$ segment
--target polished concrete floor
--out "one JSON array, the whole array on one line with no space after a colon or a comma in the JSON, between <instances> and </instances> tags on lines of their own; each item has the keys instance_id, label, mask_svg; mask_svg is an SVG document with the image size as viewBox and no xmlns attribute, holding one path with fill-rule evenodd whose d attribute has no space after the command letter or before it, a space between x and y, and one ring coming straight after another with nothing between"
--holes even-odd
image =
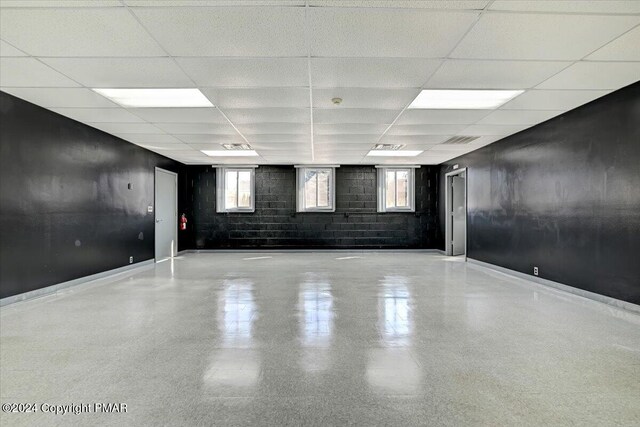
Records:
<instances>
[{"instance_id":1,"label":"polished concrete floor","mask_svg":"<svg viewBox=\"0 0 640 427\"><path fill-rule=\"evenodd\" d=\"M640 317L609 306L519 280L431 252L381 252L263 253L189 254L113 283L73 288L55 295L4 307L1 311L1 403L127 403L127 413L95 414L2 414L1 425L204 425L455 425L640 425Z\"/></svg>"}]
</instances>

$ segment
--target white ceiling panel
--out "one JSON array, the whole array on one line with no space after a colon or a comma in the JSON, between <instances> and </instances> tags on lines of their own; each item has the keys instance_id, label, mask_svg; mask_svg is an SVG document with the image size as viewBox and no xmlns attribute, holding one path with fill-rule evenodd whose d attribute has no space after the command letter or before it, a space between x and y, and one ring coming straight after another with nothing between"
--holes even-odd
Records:
<instances>
[{"instance_id":1,"label":"white ceiling panel","mask_svg":"<svg viewBox=\"0 0 640 427\"><path fill-rule=\"evenodd\" d=\"M588 60L631 61L640 61L640 25L634 29L624 34L598 50L587 57ZM638 5L640 5L640 1L637 1Z\"/></svg>"},{"instance_id":2,"label":"white ceiling panel","mask_svg":"<svg viewBox=\"0 0 640 427\"><path fill-rule=\"evenodd\" d=\"M183 70L195 81L198 86L213 87L278 87L282 86L297 87L305 87L309 84L307 65L307 60L302 58L175 58Z\"/></svg>"},{"instance_id":3,"label":"white ceiling panel","mask_svg":"<svg viewBox=\"0 0 640 427\"><path fill-rule=\"evenodd\" d=\"M336 88L322 88L313 90L313 98L314 108L335 108L332 98L341 98L342 102L340 103L339 108L368 108L400 110L406 106L419 94L419 90L411 88L403 89L358 88L351 88L340 87Z\"/></svg>"},{"instance_id":4,"label":"white ceiling panel","mask_svg":"<svg viewBox=\"0 0 640 427\"><path fill-rule=\"evenodd\" d=\"M48 8L53 7L60 8L73 7L71 8L94 7L98 7L102 8L107 7L123 7L121 0L2 0L0 3L0 7L4 8L11 7L27 8L31 7L44 8Z\"/></svg>"},{"instance_id":5,"label":"white ceiling panel","mask_svg":"<svg viewBox=\"0 0 640 427\"><path fill-rule=\"evenodd\" d=\"M586 89L612 90L620 88L640 80L640 62L578 62L538 86L541 89Z\"/></svg>"},{"instance_id":6,"label":"white ceiling panel","mask_svg":"<svg viewBox=\"0 0 640 427\"><path fill-rule=\"evenodd\" d=\"M25 57L0 57L0 87L76 87L80 85L44 64L33 58Z\"/></svg>"},{"instance_id":7,"label":"white ceiling panel","mask_svg":"<svg viewBox=\"0 0 640 427\"><path fill-rule=\"evenodd\" d=\"M427 124L473 124L491 112L491 110L442 110L420 109L406 109L395 124L398 125Z\"/></svg>"},{"instance_id":8,"label":"white ceiling panel","mask_svg":"<svg viewBox=\"0 0 640 427\"><path fill-rule=\"evenodd\" d=\"M267 134L263 135L259 134L250 134L249 136L251 144L258 143L291 143L295 144L302 143L310 143L310 137L308 133L306 134Z\"/></svg>"},{"instance_id":9,"label":"white ceiling panel","mask_svg":"<svg viewBox=\"0 0 640 427\"><path fill-rule=\"evenodd\" d=\"M258 109L228 109L223 111L235 125L250 123L310 123L310 112L308 108L260 108Z\"/></svg>"},{"instance_id":10,"label":"white ceiling panel","mask_svg":"<svg viewBox=\"0 0 640 427\"><path fill-rule=\"evenodd\" d=\"M570 110L605 95L611 91L605 90L529 90L501 107L502 110Z\"/></svg>"},{"instance_id":11,"label":"white ceiling panel","mask_svg":"<svg viewBox=\"0 0 640 427\"><path fill-rule=\"evenodd\" d=\"M310 124L294 123L251 123L249 124L241 124L237 125L238 129L246 136L250 139L250 134L259 134L263 135L270 134L305 134L309 135L310 131Z\"/></svg>"},{"instance_id":12,"label":"white ceiling panel","mask_svg":"<svg viewBox=\"0 0 640 427\"><path fill-rule=\"evenodd\" d=\"M237 132L234 134L173 134L173 136L183 142L191 145L192 144L204 143L211 144L234 143L245 143L245 141Z\"/></svg>"},{"instance_id":13,"label":"white ceiling panel","mask_svg":"<svg viewBox=\"0 0 640 427\"><path fill-rule=\"evenodd\" d=\"M213 104L223 109L246 108L308 108L310 104L309 89L307 88L284 87L280 88L200 88L201 90Z\"/></svg>"},{"instance_id":14,"label":"white ceiling panel","mask_svg":"<svg viewBox=\"0 0 640 427\"><path fill-rule=\"evenodd\" d=\"M90 8L34 8L32 9L3 9L0 15L0 38L33 56L161 56L165 53L125 8L108 8L104 9Z\"/></svg>"},{"instance_id":15,"label":"white ceiling panel","mask_svg":"<svg viewBox=\"0 0 640 427\"><path fill-rule=\"evenodd\" d=\"M57 113L81 122L104 123L140 123L144 121L135 115L122 108L51 108L51 110Z\"/></svg>"},{"instance_id":16,"label":"white ceiling panel","mask_svg":"<svg viewBox=\"0 0 640 427\"><path fill-rule=\"evenodd\" d=\"M440 143L449 138L449 135L424 134L414 135L402 135L386 134L380 141L380 143L395 144L401 144L414 145L418 144L423 145L431 145Z\"/></svg>"},{"instance_id":17,"label":"white ceiling panel","mask_svg":"<svg viewBox=\"0 0 640 427\"><path fill-rule=\"evenodd\" d=\"M565 13L602 13L606 14L615 13L626 13L635 14L640 13L640 3L636 0L624 0L620 1L616 0L573 0L551 1L529 0L496 0L490 5L489 10L506 11L548 12Z\"/></svg>"},{"instance_id":18,"label":"white ceiling panel","mask_svg":"<svg viewBox=\"0 0 640 427\"><path fill-rule=\"evenodd\" d=\"M529 125L470 125L458 134L460 135L473 136L490 136L509 135L523 130L531 126Z\"/></svg>"},{"instance_id":19,"label":"white ceiling panel","mask_svg":"<svg viewBox=\"0 0 640 427\"><path fill-rule=\"evenodd\" d=\"M14 47L7 43L1 40L0 41L0 57L16 57L27 56L27 54Z\"/></svg>"},{"instance_id":20,"label":"white ceiling panel","mask_svg":"<svg viewBox=\"0 0 640 427\"><path fill-rule=\"evenodd\" d=\"M309 6L328 7L349 7L408 8L412 9L416 8L452 10L483 10L491 0L456 0L452 1L434 0L340 0L309 0Z\"/></svg>"},{"instance_id":21,"label":"white ceiling panel","mask_svg":"<svg viewBox=\"0 0 640 427\"><path fill-rule=\"evenodd\" d=\"M93 91L85 88L3 88L4 91L27 101L47 108L58 107L81 108L120 108L119 106Z\"/></svg>"},{"instance_id":22,"label":"white ceiling panel","mask_svg":"<svg viewBox=\"0 0 640 427\"><path fill-rule=\"evenodd\" d=\"M413 58L312 58L311 65L313 87L327 87L331 88L342 87L397 88L421 88L440 64L440 60Z\"/></svg>"},{"instance_id":23,"label":"white ceiling panel","mask_svg":"<svg viewBox=\"0 0 640 427\"><path fill-rule=\"evenodd\" d=\"M347 135L342 134L338 135L314 135L314 144L319 147L326 143L357 144L375 144L379 136L371 134L345 134Z\"/></svg>"},{"instance_id":24,"label":"white ceiling panel","mask_svg":"<svg viewBox=\"0 0 640 427\"><path fill-rule=\"evenodd\" d=\"M310 8L309 13L309 29L311 33L311 55L317 57L407 57L438 58L446 56L476 20L478 12L438 12L426 10L362 8Z\"/></svg>"},{"instance_id":25,"label":"white ceiling panel","mask_svg":"<svg viewBox=\"0 0 640 427\"><path fill-rule=\"evenodd\" d=\"M166 134L134 134L120 133L115 135L116 136L136 144L154 144L158 145L160 144L164 145L181 144L183 143L178 139L173 136ZM161 132L160 130L157 131Z\"/></svg>"},{"instance_id":26,"label":"white ceiling panel","mask_svg":"<svg viewBox=\"0 0 640 427\"><path fill-rule=\"evenodd\" d=\"M640 16L551 15L547 14L508 14L490 13L482 16L478 22L453 52L452 58L543 60L578 60L619 36L640 22Z\"/></svg>"},{"instance_id":27,"label":"white ceiling panel","mask_svg":"<svg viewBox=\"0 0 640 427\"><path fill-rule=\"evenodd\" d=\"M227 123L154 123L157 127L171 134L207 134L230 135L236 135L237 133L233 127Z\"/></svg>"},{"instance_id":28,"label":"white ceiling panel","mask_svg":"<svg viewBox=\"0 0 640 427\"><path fill-rule=\"evenodd\" d=\"M170 58L44 58L43 61L55 69L88 87L101 88L117 88L168 87L178 88L183 87L193 87L193 83Z\"/></svg>"},{"instance_id":29,"label":"white ceiling panel","mask_svg":"<svg viewBox=\"0 0 640 427\"><path fill-rule=\"evenodd\" d=\"M220 7L220 8L137 8L132 9L141 22L171 55L178 56L306 56L307 50L305 43L305 8Z\"/></svg>"},{"instance_id":30,"label":"white ceiling panel","mask_svg":"<svg viewBox=\"0 0 640 427\"><path fill-rule=\"evenodd\" d=\"M426 86L430 88L464 88L473 89L477 88L488 89L525 89L535 86L573 63L572 62L556 61L539 62L535 61L493 61L471 60L450 60L445 62L431 78Z\"/></svg>"},{"instance_id":31,"label":"white ceiling panel","mask_svg":"<svg viewBox=\"0 0 640 427\"><path fill-rule=\"evenodd\" d=\"M351 123L344 123L342 124L314 124L314 133L317 135L338 135L342 134L347 135L354 134L381 135L389 125L383 124L373 124Z\"/></svg>"},{"instance_id":32,"label":"white ceiling panel","mask_svg":"<svg viewBox=\"0 0 640 427\"><path fill-rule=\"evenodd\" d=\"M228 123L227 121L217 109L208 107L209 108L133 108L129 111L149 122L156 123L162 122L167 123Z\"/></svg>"},{"instance_id":33,"label":"white ceiling panel","mask_svg":"<svg viewBox=\"0 0 640 427\"><path fill-rule=\"evenodd\" d=\"M173 152L180 151L190 151L194 149L188 145L181 143L162 144L154 143L135 143L135 144L150 150L164 154L165 151L169 151Z\"/></svg>"},{"instance_id":34,"label":"white ceiling panel","mask_svg":"<svg viewBox=\"0 0 640 427\"><path fill-rule=\"evenodd\" d=\"M140 134L148 134L161 133L161 130L152 124L146 123L97 123L87 122L88 125L114 135L139 133Z\"/></svg>"},{"instance_id":35,"label":"white ceiling panel","mask_svg":"<svg viewBox=\"0 0 640 427\"><path fill-rule=\"evenodd\" d=\"M386 133L389 135L455 135L468 125L462 124L449 124L445 125L441 124L416 124L412 125L395 125Z\"/></svg>"},{"instance_id":36,"label":"white ceiling panel","mask_svg":"<svg viewBox=\"0 0 640 427\"><path fill-rule=\"evenodd\" d=\"M359 123L367 123L388 124L392 123L395 118L400 112L400 110L366 109L346 109L338 107L330 109L313 109L314 123L320 124Z\"/></svg>"},{"instance_id":37,"label":"white ceiling panel","mask_svg":"<svg viewBox=\"0 0 640 427\"><path fill-rule=\"evenodd\" d=\"M533 110L496 110L476 123L479 125L519 125L536 124L545 121L562 113L565 111L545 110L547 111Z\"/></svg>"},{"instance_id":38,"label":"white ceiling panel","mask_svg":"<svg viewBox=\"0 0 640 427\"><path fill-rule=\"evenodd\" d=\"M196 7L219 6L305 6L305 0L123 0L127 5L132 6L157 7Z\"/></svg>"}]
</instances>

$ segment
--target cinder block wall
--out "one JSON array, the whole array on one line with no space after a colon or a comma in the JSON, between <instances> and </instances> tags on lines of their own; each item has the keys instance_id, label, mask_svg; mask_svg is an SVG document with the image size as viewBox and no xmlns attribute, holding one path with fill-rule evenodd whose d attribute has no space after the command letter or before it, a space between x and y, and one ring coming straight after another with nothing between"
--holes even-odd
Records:
<instances>
[{"instance_id":1,"label":"cinder block wall","mask_svg":"<svg viewBox=\"0 0 640 427\"><path fill-rule=\"evenodd\" d=\"M340 166L336 171L336 213L296 213L295 167L291 166L261 166L256 169L256 213L216 213L216 196L215 169L209 166L187 166L181 177L181 191L187 198L182 204L189 220L189 231L181 232L180 249L259 248L435 248L437 244L437 195L439 166L424 166L416 170L416 213L376 213L377 179L375 166Z\"/></svg>"}]
</instances>

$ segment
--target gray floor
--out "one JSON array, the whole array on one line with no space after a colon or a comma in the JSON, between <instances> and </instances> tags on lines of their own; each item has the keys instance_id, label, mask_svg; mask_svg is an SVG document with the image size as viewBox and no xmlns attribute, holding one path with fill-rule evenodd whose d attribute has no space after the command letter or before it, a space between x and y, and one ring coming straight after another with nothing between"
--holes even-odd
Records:
<instances>
[{"instance_id":1,"label":"gray floor","mask_svg":"<svg viewBox=\"0 0 640 427\"><path fill-rule=\"evenodd\" d=\"M640 425L640 316L604 305L431 253L408 252L248 253L190 254L114 283L69 289L62 294L11 305L1 310L1 402L59 404L105 402L127 403L127 414L2 414L1 425L348 425Z\"/></svg>"}]
</instances>

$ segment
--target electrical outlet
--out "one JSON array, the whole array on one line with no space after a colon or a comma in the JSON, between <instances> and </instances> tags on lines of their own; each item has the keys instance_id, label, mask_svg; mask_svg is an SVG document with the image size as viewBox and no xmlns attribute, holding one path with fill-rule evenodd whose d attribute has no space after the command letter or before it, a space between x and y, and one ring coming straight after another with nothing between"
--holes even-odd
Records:
<instances>
[{"instance_id":1,"label":"electrical outlet","mask_svg":"<svg viewBox=\"0 0 640 427\"><path fill-rule=\"evenodd\" d=\"M132 264L134 260L134 258L135 257L131 256L129 258L129 263Z\"/></svg>"},{"instance_id":2,"label":"electrical outlet","mask_svg":"<svg viewBox=\"0 0 640 427\"><path fill-rule=\"evenodd\" d=\"M533 272L534 276L538 276L539 274L539 270L537 266L536 265L533 269Z\"/></svg>"}]
</instances>

